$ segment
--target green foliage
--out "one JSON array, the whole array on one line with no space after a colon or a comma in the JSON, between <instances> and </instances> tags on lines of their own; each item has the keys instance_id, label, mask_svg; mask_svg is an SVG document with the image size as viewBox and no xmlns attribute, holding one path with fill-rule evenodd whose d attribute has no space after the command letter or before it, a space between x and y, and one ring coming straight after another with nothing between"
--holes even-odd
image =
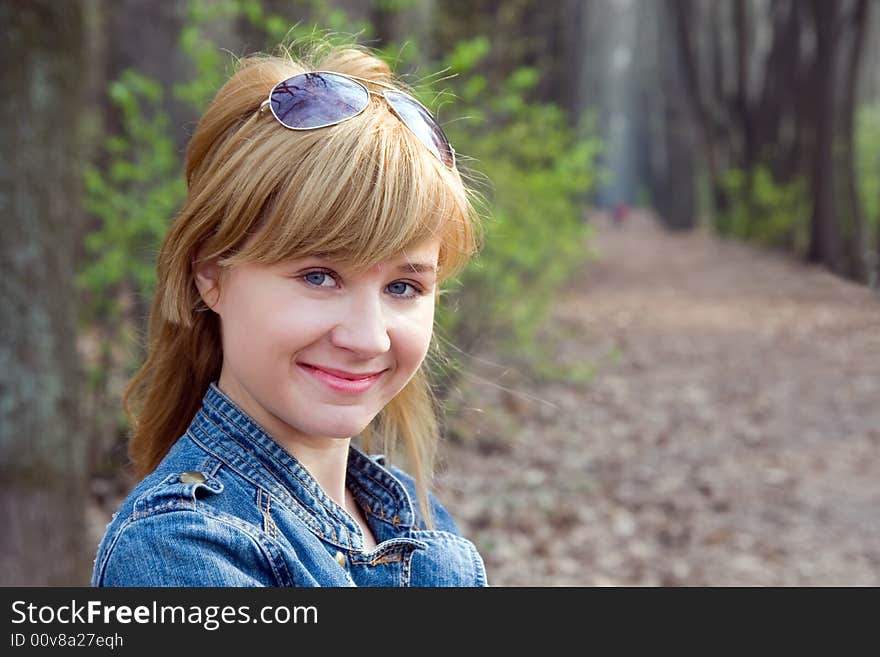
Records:
<instances>
[{"instance_id":1,"label":"green foliage","mask_svg":"<svg viewBox=\"0 0 880 657\"><path fill-rule=\"evenodd\" d=\"M109 96L122 115L122 134L108 136L102 148L107 163L103 170L91 165L85 169L85 207L98 221L98 227L84 238L88 256L77 280L91 301L86 307L91 318L112 321L119 316L120 291L124 288L144 299L151 299L155 282L154 255L171 217L184 197L185 187L180 172L181 164L169 131L168 115L161 109L163 94L157 83L132 70L128 70L109 87Z\"/></svg>"},{"instance_id":2,"label":"green foliage","mask_svg":"<svg viewBox=\"0 0 880 657\"><path fill-rule=\"evenodd\" d=\"M487 36L479 36L472 39L459 41L453 51L447 55L444 64L452 74L470 73L490 52L490 43ZM470 79L479 79L485 83L485 78L474 73ZM475 100L473 96L463 98L467 100Z\"/></svg>"},{"instance_id":3,"label":"green foliage","mask_svg":"<svg viewBox=\"0 0 880 657\"><path fill-rule=\"evenodd\" d=\"M720 233L773 246L781 247L804 255L808 244L810 212L808 199L803 181L796 180L787 184L780 184L774 181L769 170L763 166L758 166L750 172L732 168L723 175L722 183L730 201L729 208L716 219L716 226Z\"/></svg>"},{"instance_id":4,"label":"green foliage","mask_svg":"<svg viewBox=\"0 0 880 657\"><path fill-rule=\"evenodd\" d=\"M375 8L389 13L408 9L412 7L416 4L416 0L372 0L372 4Z\"/></svg>"},{"instance_id":5,"label":"green foliage","mask_svg":"<svg viewBox=\"0 0 880 657\"><path fill-rule=\"evenodd\" d=\"M860 198L867 222L874 230L868 234L875 234L880 224L880 103L859 107L856 118L856 171Z\"/></svg>"},{"instance_id":6,"label":"green foliage","mask_svg":"<svg viewBox=\"0 0 880 657\"><path fill-rule=\"evenodd\" d=\"M484 250L472 266L460 278L461 287L453 293L458 304L440 313L440 326L448 334L467 344L476 342L489 335L510 352L526 357L542 350L533 341L547 310L572 273L588 258L589 225L581 217L587 194L603 179L595 161L603 146L593 133L593 118L587 115L572 129L563 111L555 105L534 102L528 98L538 81L538 72L532 67L520 67L499 83L492 86L483 74L469 74L489 52L489 43L485 36L459 43L444 61L445 68L465 75L456 86L460 100L455 112L469 118L449 125L447 131L452 142L472 159L463 163L474 168L492 184L485 192L489 213Z\"/></svg>"},{"instance_id":7,"label":"green foliage","mask_svg":"<svg viewBox=\"0 0 880 657\"><path fill-rule=\"evenodd\" d=\"M196 75L188 82L175 84L173 88L174 96L178 99L188 103L196 111L203 109L219 88L224 80L223 61L220 52L213 46L211 41L204 33L200 25L191 23L183 28L179 39L180 49L189 56L196 68Z\"/></svg>"}]
</instances>

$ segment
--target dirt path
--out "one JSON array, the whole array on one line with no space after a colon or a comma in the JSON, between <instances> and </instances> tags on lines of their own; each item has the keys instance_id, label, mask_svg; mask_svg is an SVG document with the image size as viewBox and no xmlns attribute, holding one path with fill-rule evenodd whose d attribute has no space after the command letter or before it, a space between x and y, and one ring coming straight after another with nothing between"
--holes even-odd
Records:
<instances>
[{"instance_id":1,"label":"dirt path","mask_svg":"<svg viewBox=\"0 0 880 657\"><path fill-rule=\"evenodd\" d=\"M439 479L441 497L485 556L491 583L500 585L880 585L880 296L778 254L700 234L670 235L661 230L645 215L635 215L619 230L597 215L599 260L585 267L558 305L547 328L562 360L572 364L602 364L591 383L529 383L482 364L474 373L515 389L513 394L474 380L461 389L470 409L457 423L458 431L473 438L444 445L445 468Z\"/></svg>"}]
</instances>

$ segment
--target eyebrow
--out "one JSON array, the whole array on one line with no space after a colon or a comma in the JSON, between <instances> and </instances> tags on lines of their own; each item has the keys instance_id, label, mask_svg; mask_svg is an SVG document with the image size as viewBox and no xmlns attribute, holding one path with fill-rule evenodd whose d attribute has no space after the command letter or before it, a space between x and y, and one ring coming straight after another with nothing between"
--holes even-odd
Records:
<instances>
[{"instance_id":1,"label":"eyebrow","mask_svg":"<svg viewBox=\"0 0 880 657\"><path fill-rule=\"evenodd\" d=\"M405 273L425 273L437 275L438 269L436 265L431 263L412 263L408 262L399 265L396 270ZM330 264L337 262L338 258L332 254L316 254L311 257Z\"/></svg>"},{"instance_id":2,"label":"eyebrow","mask_svg":"<svg viewBox=\"0 0 880 657\"><path fill-rule=\"evenodd\" d=\"M399 266L398 270L402 272L411 273L431 273L436 274L437 271L435 265L424 263L407 263Z\"/></svg>"}]
</instances>

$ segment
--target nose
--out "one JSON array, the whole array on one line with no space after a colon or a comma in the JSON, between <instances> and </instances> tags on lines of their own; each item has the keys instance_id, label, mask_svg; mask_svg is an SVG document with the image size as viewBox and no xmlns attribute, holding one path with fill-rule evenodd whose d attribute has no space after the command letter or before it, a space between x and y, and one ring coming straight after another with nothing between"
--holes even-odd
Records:
<instances>
[{"instance_id":1,"label":"nose","mask_svg":"<svg viewBox=\"0 0 880 657\"><path fill-rule=\"evenodd\" d=\"M380 299L366 297L355 299L346 309L344 315L330 333L331 342L336 346L353 352L365 357L380 355L390 350L391 342L388 323Z\"/></svg>"}]
</instances>

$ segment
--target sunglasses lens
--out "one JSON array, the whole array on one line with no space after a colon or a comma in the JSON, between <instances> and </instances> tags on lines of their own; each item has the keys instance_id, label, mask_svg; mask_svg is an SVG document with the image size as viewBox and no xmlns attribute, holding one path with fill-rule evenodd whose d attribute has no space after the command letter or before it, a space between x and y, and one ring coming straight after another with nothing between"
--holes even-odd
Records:
<instances>
[{"instance_id":1,"label":"sunglasses lens","mask_svg":"<svg viewBox=\"0 0 880 657\"><path fill-rule=\"evenodd\" d=\"M270 104L273 114L283 125L293 129L311 129L332 125L352 117L364 110L369 103L369 93L364 87L355 81L343 76L330 73L306 73L295 76L276 85L270 96Z\"/></svg>"},{"instance_id":2,"label":"sunglasses lens","mask_svg":"<svg viewBox=\"0 0 880 657\"><path fill-rule=\"evenodd\" d=\"M401 119L416 135L446 166L453 167L455 163L454 152L441 128L427 110L417 101L409 95L397 91L385 90L384 95L390 105Z\"/></svg>"}]
</instances>

